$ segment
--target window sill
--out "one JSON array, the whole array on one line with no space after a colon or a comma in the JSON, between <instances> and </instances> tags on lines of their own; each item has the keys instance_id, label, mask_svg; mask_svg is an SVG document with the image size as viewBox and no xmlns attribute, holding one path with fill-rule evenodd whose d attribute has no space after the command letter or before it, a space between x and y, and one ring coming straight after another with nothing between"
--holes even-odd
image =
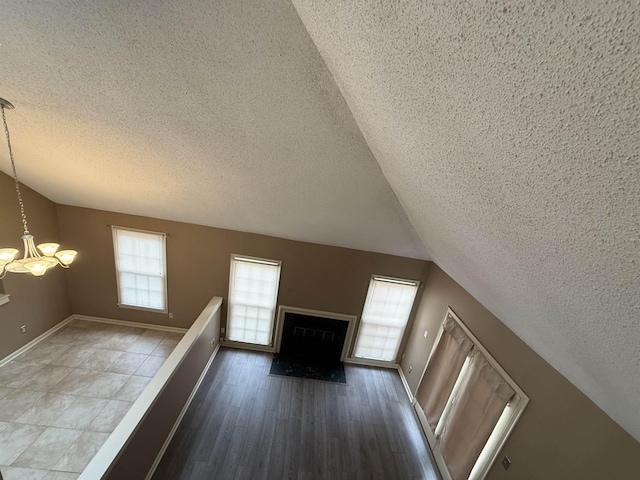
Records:
<instances>
[{"instance_id":1,"label":"window sill","mask_svg":"<svg viewBox=\"0 0 640 480\"><path fill-rule=\"evenodd\" d=\"M168 309L156 309L147 307L143 307L132 305L117 303L118 307L123 308L150 312L164 314L168 314Z\"/></svg>"},{"instance_id":2,"label":"window sill","mask_svg":"<svg viewBox=\"0 0 640 480\"><path fill-rule=\"evenodd\" d=\"M10 295L8 294L1 294L0 292L0 305L1 305L5 304L9 302L9 299Z\"/></svg>"}]
</instances>

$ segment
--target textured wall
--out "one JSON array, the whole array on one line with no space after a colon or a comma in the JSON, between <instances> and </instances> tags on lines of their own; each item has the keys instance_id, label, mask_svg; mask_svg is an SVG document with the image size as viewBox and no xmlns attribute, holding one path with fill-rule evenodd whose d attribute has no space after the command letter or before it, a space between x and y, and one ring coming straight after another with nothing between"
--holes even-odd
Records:
<instances>
[{"instance_id":1,"label":"textured wall","mask_svg":"<svg viewBox=\"0 0 640 480\"><path fill-rule=\"evenodd\" d=\"M10 354L72 314L65 273L61 268L57 267L39 278L28 275L9 274L2 280L5 292L10 294L10 302L0 306L0 360ZM31 233L34 235L36 243L60 242L55 204L27 187L20 186ZM23 233L21 218L13 179L0 171L0 248L18 248L22 257L24 252L21 237ZM21 334L19 329L22 324L27 325L27 334ZM70 244L62 244L67 248L75 248Z\"/></svg>"},{"instance_id":2,"label":"textured wall","mask_svg":"<svg viewBox=\"0 0 640 480\"><path fill-rule=\"evenodd\" d=\"M209 227L60 205L58 209L62 239L73 243L83 255L67 273L74 313L188 328L213 294L227 298L228 292L230 257L231 253L281 260L282 264L278 304L355 315L360 318L371 276L375 274L421 280L426 273L429 263L425 261L335 247L326 246ZM175 315L172 320L167 315L118 307L112 237L110 225L114 225L168 233L167 258L169 311ZM226 323L226 306L223 304L223 327Z\"/></svg>"},{"instance_id":3,"label":"textured wall","mask_svg":"<svg viewBox=\"0 0 640 480\"><path fill-rule=\"evenodd\" d=\"M430 1L358 2L293 0L299 14L330 69L373 152L435 262L627 430L640 440L640 322L640 103L640 12L637 1Z\"/></svg>"},{"instance_id":4,"label":"textured wall","mask_svg":"<svg viewBox=\"0 0 640 480\"><path fill-rule=\"evenodd\" d=\"M512 479L525 480L550 479L575 480L635 479L640 477L640 444L612 420L591 401L529 347L467 292L438 267L432 265L401 366L411 388L415 393L429 353L449 305L494 357L531 399L522 417L502 451L513 463L507 472L497 462L489 476L490 480ZM422 335L425 329L429 332L426 340ZM408 374L408 366L414 367Z\"/></svg>"}]
</instances>

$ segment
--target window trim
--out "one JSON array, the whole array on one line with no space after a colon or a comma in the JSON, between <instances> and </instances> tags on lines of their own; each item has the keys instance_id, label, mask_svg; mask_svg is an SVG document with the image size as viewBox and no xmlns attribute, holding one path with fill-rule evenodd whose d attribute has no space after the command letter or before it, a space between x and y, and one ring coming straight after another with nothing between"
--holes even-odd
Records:
<instances>
[{"instance_id":1,"label":"window trim","mask_svg":"<svg viewBox=\"0 0 640 480\"><path fill-rule=\"evenodd\" d=\"M408 332L408 328L412 313L416 304L421 282L418 280L407 279L403 278L372 274L370 279L360 317L354 337L352 351L350 359L355 361L354 363L374 364L382 366L389 365L393 365L397 364L398 357L400 350ZM357 357L355 352L362 326L364 322L363 315L371 286L374 281L378 281L404 285L415 286L416 290L409 313L407 320L403 328L398 345L392 360L384 360L358 356Z\"/></svg>"},{"instance_id":2,"label":"window trim","mask_svg":"<svg viewBox=\"0 0 640 480\"><path fill-rule=\"evenodd\" d=\"M228 345L240 346L246 348L272 352L275 351L276 317L277 319L279 293L282 265L282 261L246 255L236 254L230 254L229 276L229 280L227 302L228 305L226 314L225 335L225 343ZM233 283L233 264L234 260L278 267L278 278L276 288L276 299L271 320L270 321L271 329L269 343L263 344L233 340L228 337L229 329L231 305L231 290Z\"/></svg>"},{"instance_id":3,"label":"window trim","mask_svg":"<svg viewBox=\"0 0 640 480\"><path fill-rule=\"evenodd\" d=\"M168 275L167 268L167 234L163 232L152 231L111 225L113 242L115 274L116 278L117 296L118 297L117 306L121 308L165 314L169 312L167 279ZM159 309L126 304L121 302L121 294L118 263L118 253L117 230L124 230L133 232L150 234L162 236L163 240L162 244L163 248L163 263L164 271L163 280L164 278L163 287L164 301L165 309Z\"/></svg>"},{"instance_id":4,"label":"window trim","mask_svg":"<svg viewBox=\"0 0 640 480\"><path fill-rule=\"evenodd\" d=\"M450 317L457 323L473 343L475 348L483 355L488 362L513 389L516 392L505 408L488 440L475 463L468 480L482 480L488 475L502 449L523 413L530 400L524 392L473 334L451 308L447 307L432 348L416 389L416 394L419 389L432 356L442 334L445 321ZM437 465L444 480L451 480L446 464L439 450L436 440L435 432L431 430L425 415L414 394L413 400L412 400ZM444 411L440 419L439 425L443 422L450 407L450 399L457 395L459 389L463 382L469 360L467 358L453 388Z\"/></svg>"}]
</instances>

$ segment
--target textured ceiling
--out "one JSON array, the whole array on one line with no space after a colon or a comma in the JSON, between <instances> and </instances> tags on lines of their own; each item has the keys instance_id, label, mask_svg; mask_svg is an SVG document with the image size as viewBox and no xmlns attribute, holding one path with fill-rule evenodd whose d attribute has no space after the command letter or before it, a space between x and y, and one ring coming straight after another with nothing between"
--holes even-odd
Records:
<instances>
[{"instance_id":1,"label":"textured ceiling","mask_svg":"<svg viewBox=\"0 0 640 480\"><path fill-rule=\"evenodd\" d=\"M620 424L640 441L640 134L640 17L636 2L527 2L403 1L353 2L293 0L301 21L289 1L78 2L74 1L29 2L6 0L0 18L0 96L15 102L17 109L7 113L23 182L58 202L249 231L314 242L433 259ZM0 149L0 170L10 171L4 150ZM394 190L426 248L426 253L394 194Z\"/></svg>"},{"instance_id":2,"label":"textured ceiling","mask_svg":"<svg viewBox=\"0 0 640 480\"><path fill-rule=\"evenodd\" d=\"M63 0L36 2L4 0L0 17L0 95L17 105L8 115L21 181L59 203L150 216L425 259L426 251L381 171L331 75L289 0L201 1L86 2ZM10 172L5 148L0 149L0 170Z\"/></svg>"},{"instance_id":3,"label":"textured ceiling","mask_svg":"<svg viewBox=\"0 0 640 480\"><path fill-rule=\"evenodd\" d=\"M632 435L640 441L640 150L640 9L637 2L457 1L350 2L293 0L297 10L341 90L370 147L432 257L443 268Z\"/></svg>"}]
</instances>

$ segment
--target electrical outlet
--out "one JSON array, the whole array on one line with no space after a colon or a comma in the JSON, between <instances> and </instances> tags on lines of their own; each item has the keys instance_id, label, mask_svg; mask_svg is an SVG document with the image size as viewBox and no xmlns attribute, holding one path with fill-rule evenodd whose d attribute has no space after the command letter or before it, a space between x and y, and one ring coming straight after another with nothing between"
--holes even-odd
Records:
<instances>
[{"instance_id":1,"label":"electrical outlet","mask_svg":"<svg viewBox=\"0 0 640 480\"><path fill-rule=\"evenodd\" d=\"M505 456L502 461L501 463L504 469L507 470L510 466L511 462L508 457Z\"/></svg>"},{"instance_id":2,"label":"electrical outlet","mask_svg":"<svg viewBox=\"0 0 640 480\"><path fill-rule=\"evenodd\" d=\"M20 328L21 335L22 334L23 334L27 332L27 327L26 325L22 325Z\"/></svg>"},{"instance_id":3,"label":"electrical outlet","mask_svg":"<svg viewBox=\"0 0 640 480\"><path fill-rule=\"evenodd\" d=\"M412 366L409 366L408 369L408 373L411 373L412 371Z\"/></svg>"},{"instance_id":4,"label":"electrical outlet","mask_svg":"<svg viewBox=\"0 0 640 480\"><path fill-rule=\"evenodd\" d=\"M172 319L174 315L173 314L171 311L168 315L170 319Z\"/></svg>"},{"instance_id":5,"label":"electrical outlet","mask_svg":"<svg viewBox=\"0 0 640 480\"><path fill-rule=\"evenodd\" d=\"M225 333L225 328L221 328L220 330L222 335L223 334Z\"/></svg>"},{"instance_id":6,"label":"electrical outlet","mask_svg":"<svg viewBox=\"0 0 640 480\"><path fill-rule=\"evenodd\" d=\"M210 345L212 349L214 347L214 343L215 339L212 339L210 342Z\"/></svg>"},{"instance_id":7,"label":"electrical outlet","mask_svg":"<svg viewBox=\"0 0 640 480\"><path fill-rule=\"evenodd\" d=\"M429 331L425 330L423 336L425 338L427 338L428 332Z\"/></svg>"}]
</instances>

